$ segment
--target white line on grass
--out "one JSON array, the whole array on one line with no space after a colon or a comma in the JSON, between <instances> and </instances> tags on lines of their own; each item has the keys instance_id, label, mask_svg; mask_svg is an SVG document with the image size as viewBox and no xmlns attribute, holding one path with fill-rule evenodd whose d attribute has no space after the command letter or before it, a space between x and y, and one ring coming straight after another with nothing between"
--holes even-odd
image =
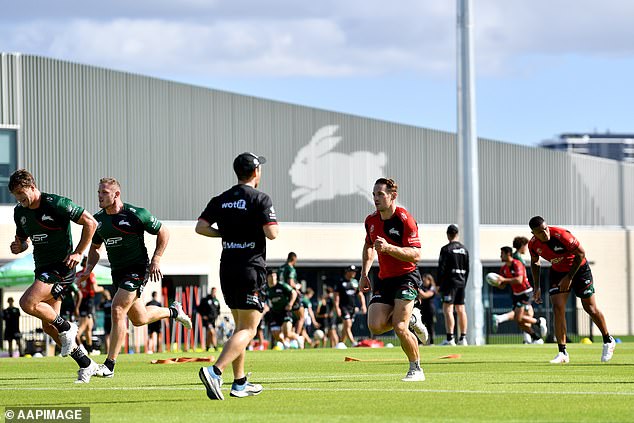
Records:
<instances>
[{"instance_id":1,"label":"white line on grass","mask_svg":"<svg viewBox=\"0 0 634 423\"><path fill-rule=\"evenodd\" d=\"M506 394L515 394L524 395L528 394L541 395L573 395L634 396L634 392L614 392L592 391L527 391L523 390L511 391L506 390L502 391L481 390L421 389L409 389L389 388L389 392L436 393L454 393L495 395ZM181 387L159 386L127 387L95 387L91 386L65 387L55 386L57 387L0 387L0 391L79 391L83 390L96 391L202 391L203 387ZM356 392L360 391L369 392L385 392L386 388L332 388L290 387L286 388L280 387L265 387L266 391L331 392Z\"/></svg>"}]
</instances>

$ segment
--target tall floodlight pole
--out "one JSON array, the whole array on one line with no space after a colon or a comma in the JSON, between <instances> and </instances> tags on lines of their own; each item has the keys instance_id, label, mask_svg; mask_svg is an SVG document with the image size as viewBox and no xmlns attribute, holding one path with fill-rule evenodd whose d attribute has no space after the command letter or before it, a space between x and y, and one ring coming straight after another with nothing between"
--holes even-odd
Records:
<instances>
[{"instance_id":1,"label":"tall floodlight pole","mask_svg":"<svg viewBox=\"0 0 634 423\"><path fill-rule=\"evenodd\" d=\"M462 192L458 192L464 196L464 219L461 231L464 235L464 242L470 254L470 273L466 291L466 308L468 319L468 326L467 331L469 344L476 345L484 345L484 313L482 301L482 264L480 258L480 238L479 234L480 220L478 153L476 126L475 99L472 32L471 0L458 0L457 9L457 93L458 115L458 157L462 166Z\"/></svg>"}]
</instances>

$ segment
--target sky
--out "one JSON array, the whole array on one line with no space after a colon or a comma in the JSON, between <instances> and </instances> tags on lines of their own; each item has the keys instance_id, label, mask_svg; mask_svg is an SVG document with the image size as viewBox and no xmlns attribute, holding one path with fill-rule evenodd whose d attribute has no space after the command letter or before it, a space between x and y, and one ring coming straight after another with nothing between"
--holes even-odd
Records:
<instances>
[{"instance_id":1,"label":"sky","mask_svg":"<svg viewBox=\"0 0 634 423\"><path fill-rule=\"evenodd\" d=\"M157 77L216 89L410 125L456 132L456 0L322 0L318 1L292 0L0 0L0 51L39 55ZM472 0L476 93L476 131L479 137L532 146L565 132L634 133L631 104L634 99L634 2L623 0Z\"/></svg>"}]
</instances>

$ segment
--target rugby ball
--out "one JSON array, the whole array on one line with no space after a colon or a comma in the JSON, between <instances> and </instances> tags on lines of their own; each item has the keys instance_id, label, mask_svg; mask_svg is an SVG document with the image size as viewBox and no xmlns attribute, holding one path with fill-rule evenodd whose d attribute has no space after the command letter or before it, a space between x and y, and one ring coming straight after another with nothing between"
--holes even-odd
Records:
<instances>
[{"instance_id":1,"label":"rugby ball","mask_svg":"<svg viewBox=\"0 0 634 423\"><path fill-rule=\"evenodd\" d=\"M318 330L315 330L313 335L315 339L320 341L324 339L325 335L325 333L320 329L316 329Z\"/></svg>"},{"instance_id":2,"label":"rugby ball","mask_svg":"<svg viewBox=\"0 0 634 423\"><path fill-rule=\"evenodd\" d=\"M500 285L499 281L500 275L496 273L492 272L491 272L487 274L486 273L485 279L488 284L494 287L499 287Z\"/></svg>"}]
</instances>

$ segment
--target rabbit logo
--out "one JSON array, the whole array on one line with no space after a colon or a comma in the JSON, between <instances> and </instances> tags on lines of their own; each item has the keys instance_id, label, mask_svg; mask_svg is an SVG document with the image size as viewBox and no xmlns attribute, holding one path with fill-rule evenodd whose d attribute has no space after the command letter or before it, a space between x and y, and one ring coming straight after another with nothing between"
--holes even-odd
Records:
<instances>
[{"instance_id":1,"label":"rabbit logo","mask_svg":"<svg viewBox=\"0 0 634 423\"><path fill-rule=\"evenodd\" d=\"M308 144L299 150L289 171L292 183L296 186L291 195L296 201L295 208L299 209L308 205L317 200L330 200L337 196L360 195L366 199L370 204L374 204L370 188L375 180L383 176L383 168L387 161L384 151L377 154L367 151L358 151L347 154L332 151L343 137L334 135L340 127L336 125L328 125L317 130Z\"/></svg>"}]
</instances>

